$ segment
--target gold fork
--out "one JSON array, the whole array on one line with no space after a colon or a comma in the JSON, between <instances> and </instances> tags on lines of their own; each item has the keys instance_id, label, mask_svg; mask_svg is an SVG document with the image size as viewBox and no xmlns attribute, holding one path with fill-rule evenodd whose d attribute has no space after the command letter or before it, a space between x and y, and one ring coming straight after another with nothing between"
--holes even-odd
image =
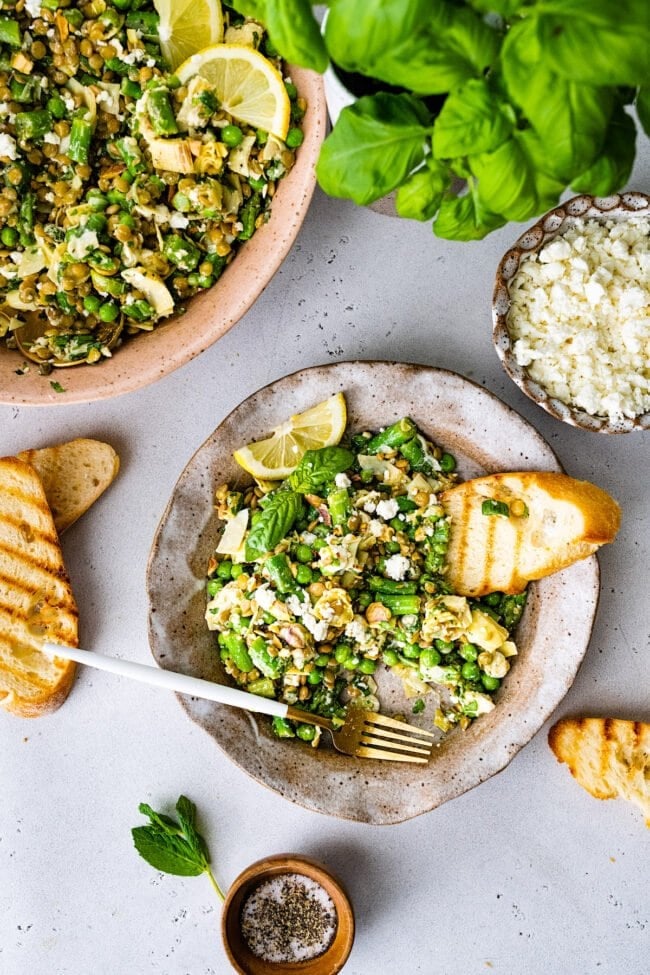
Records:
<instances>
[{"instance_id":1,"label":"gold fork","mask_svg":"<svg viewBox=\"0 0 650 975\"><path fill-rule=\"evenodd\" d=\"M284 703L200 678L101 654L44 641L43 650L48 655L71 660L96 668L180 693L214 701L250 711L281 717L318 726L330 731L335 748L342 753L358 757L426 764L433 746L433 734L390 717L353 707L349 708L343 725L338 730L330 720Z\"/></svg>"},{"instance_id":2,"label":"gold fork","mask_svg":"<svg viewBox=\"0 0 650 975\"><path fill-rule=\"evenodd\" d=\"M288 705L286 717L291 720L315 725L330 731L334 747L340 752L357 757L425 764L430 757L434 738L432 733L387 716L352 706L348 708L343 725L338 728L329 719Z\"/></svg>"}]
</instances>

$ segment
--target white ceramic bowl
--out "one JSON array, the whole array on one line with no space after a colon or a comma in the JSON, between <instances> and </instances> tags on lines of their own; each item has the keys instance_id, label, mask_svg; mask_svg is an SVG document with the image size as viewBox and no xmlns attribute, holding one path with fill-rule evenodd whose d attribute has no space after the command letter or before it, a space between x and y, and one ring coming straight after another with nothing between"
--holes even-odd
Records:
<instances>
[{"instance_id":1,"label":"white ceramic bowl","mask_svg":"<svg viewBox=\"0 0 650 975\"><path fill-rule=\"evenodd\" d=\"M493 338L496 350L506 371L523 392L549 414L569 424L590 431L611 434L650 429L650 414L641 414L629 419L613 420L605 416L595 416L550 395L516 360L507 320L510 307L510 286L522 262L550 241L561 235L578 220L585 219L623 221L633 216L650 216L650 197L643 193L630 191L608 197L600 198L587 195L576 196L548 212L520 237L502 258L497 271L493 299Z\"/></svg>"},{"instance_id":2,"label":"white ceramic bowl","mask_svg":"<svg viewBox=\"0 0 650 975\"><path fill-rule=\"evenodd\" d=\"M289 65L288 72L308 104L303 123L304 141L297 153L294 167L280 183L273 202L270 220L244 245L216 284L190 301L186 313L127 341L112 357L97 364L57 369L49 376L40 376L36 364L24 375L15 374L25 361L19 352L9 350L0 342L0 403L54 406L105 399L144 387L182 366L214 343L238 322L265 288L290 250L307 212L315 186L314 168L326 128L326 109L321 75ZM58 381L66 392L55 392L50 381Z\"/></svg>"}]
</instances>

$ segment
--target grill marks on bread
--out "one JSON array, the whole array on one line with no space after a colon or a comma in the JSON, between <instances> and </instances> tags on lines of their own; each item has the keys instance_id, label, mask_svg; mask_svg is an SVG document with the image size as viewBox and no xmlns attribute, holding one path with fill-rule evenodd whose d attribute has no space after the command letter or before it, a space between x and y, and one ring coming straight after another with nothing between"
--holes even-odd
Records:
<instances>
[{"instance_id":1,"label":"grill marks on bread","mask_svg":"<svg viewBox=\"0 0 650 975\"><path fill-rule=\"evenodd\" d=\"M647 826L650 827L650 723L611 718L593 718L560 719L550 730L548 738L549 745L558 760L567 764L571 773L581 786L597 799L623 798L637 805L643 812Z\"/></svg>"},{"instance_id":2,"label":"grill marks on bread","mask_svg":"<svg viewBox=\"0 0 650 975\"><path fill-rule=\"evenodd\" d=\"M592 554L600 545L613 541L620 523L620 507L607 493L594 485L553 472L517 472L491 475L460 483L441 495L441 503L451 519L447 577L455 592L462 595L479 596L495 591L520 593L529 581L541 578ZM509 515L483 514L481 505L488 500L508 504ZM518 516L511 512L524 506L525 513Z\"/></svg>"},{"instance_id":3,"label":"grill marks on bread","mask_svg":"<svg viewBox=\"0 0 650 975\"><path fill-rule=\"evenodd\" d=\"M30 465L14 457L0 458L0 703L13 712L25 716L35 716L57 708L67 696L74 677L74 664L60 659L51 659L39 650L43 637L70 646L77 646L78 612L64 564L56 530L41 481Z\"/></svg>"}]
</instances>

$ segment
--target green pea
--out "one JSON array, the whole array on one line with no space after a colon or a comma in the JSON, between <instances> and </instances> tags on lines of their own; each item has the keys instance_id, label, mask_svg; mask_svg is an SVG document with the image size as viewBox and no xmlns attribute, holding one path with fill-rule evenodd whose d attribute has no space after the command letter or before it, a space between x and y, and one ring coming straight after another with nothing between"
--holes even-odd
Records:
<instances>
[{"instance_id":1,"label":"green pea","mask_svg":"<svg viewBox=\"0 0 650 975\"><path fill-rule=\"evenodd\" d=\"M48 110L54 118L61 119L65 118L67 111L67 107L61 96L55 95L48 99L47 106Z\"/></svg>"},{"instance_id":2,"label":"green pea","mask_svg":"<svg viewBox=\"0 0 650 975\"><path fill-rule=\"evenodd\" d=\"M88 204L92 210L99 211L106 209L109 204L107 197L98 190L92 189L88 193L86 198Z\"/></svg>"},{"instance_id":3,"label":"green pea","mask_svg":"<svg viewBox=\"0 0 650 975\"><path fill-rule=\"evenodd\" d=\"M458 652L463 659L470 662L476 661L478 656L478 649L473 643L467 643L460 646Z\"/></svg>"},{"instance_id":4,"label":"green pea","mask_svg":"<svg viewBox=\"0 0 650 975\"><path fill-rule=\"evenodd\" d=\"M296 553L295 556L298 562L304 563L308 563L312 561L313 555L312 549L308 545L304 544L299 544L296 549Z\"/></svg>"},{"instance_id":5,"label":"green pea","mask_svg":"<svg viewBox=\"0 0 650 975\"><path fill-rule=\"evenodd\" d=\"M239 564L233 564L231 571L231 578L236 579L241 576L244 571L244 567Z\"/></svg>"},{"instance_id":6,"label":"green pea","mask_svg":"<svg viewBox=\"0 0 650 975\"><path fill-rule=\"evenodd\" d=\"M262 177L251 177L248 182L252 189L259 191L263 189L266 184L266 180Z\"/></svg>"},{"instance_id":7,"label":"green pea","mask_svg":"<svg viewBox=\"0 0 650 975\"><path fill-rule=\"evenodd\" d=\"M207 288L211 287L214 282L214 277L211 275L199 275L198 282L198 286L202 288Z\"/></svg>"},{"instance_id":8,"label":"green pea","mask_svg":"<svg viewBox=\"0 0 650 975\"><path fill-rule=\"evenodd\" d=\"M316 538L313 543L313 549L317 551L327 547L328 543L325 538Z\"/></svg>"},{"instance_id":9,"label":"green pea","mask_svg":"<svg viewBox=\"0 0 650 975\"><path fill-rule=\"evenodd\" d=\"M367 658L361 660L358 668L360 672L364 673L369 675L374 673L376 669L376 661Z\"/></svg>"},{"instance_id":10,"label":"green pea","mask_svg":"<svg viewBox=\"0 0 650 975\"><path fill-rule=\"evenodd\" d=\"M353 653L346 658L343 662L344 669L351 671L356 670L359 666L361 662L361 658L356 654Z\"/></svg>"},{"instance_id":11,"label":"green pea","mask_svg":"<svg viewBox=\"0 0 650 975\"><path fill-rule=\"evenodd\" d=\"M262 618L265 623L269 625L276 622L276 617L271 613L267 611L263 611Z\"/></svg>"},{"instance_id":12,"label":"green pea","mask_svg":"<svg viewBox=\"0 0 650 975\"><path fill-rule=\"evenodd\" d=\"M243 137L243 133L240 127L232 124L230 125L226 125L221 131L221 137L223 142L230 147L235 147L241 144Z\"/></svg>"},{"instance_id":13,"label":"green pea","mask_svg":"<svg viewBox=\"0 0 650 975\"><path fill-rule=\"evenodd\" d=\"M84 298L83 305L85 310L93 314L97 313L102 303L101 299L96 295L90 294L92 295L88 295Z\"/></svg>"},{"instance_id":14,"label":"green pea","mask_svg":"<svg viewBox=\"0 0 650 975\"><path fill-rule=\"evenodd\" d=\"M440 653L434 648L425 648L420 655L420 666L423 668L431 668L439 665L442 659Z\"/></svg>"},{"instance_id":15,"label":"green pea","mask_svg":"<svg viewBox=\"0 0 650 975\"><path fill-rule=\"evenodd\" d=\"M300 564L297 568L295 577L297 582L302 585L308 585L312 580L312 573L310 568L306 565Z\"/></svg>"},{"instance_id":16,"label":"green pea","mask_svg":"<svg viewBox=\"0 0 650 975\"><path fill-rule=\"evenodd\" d=\"M213 598L223 587L222 582L217 579L209 579L207 586L207 593L210 598Z\"/></svg>"},{"instance_id":17,"label":"green pea","mask_svg":"<svg viewBox=\"0 0 650 975\"><path fill-rule=\"evenodd\" d=\"M420 657L421 653L421 648L416 644L409 644L403 647L403 654L409 659L416 659Z\"/></svg>"},{"instance_id":18,"label":"green pea","mask_svg":"<svg viewBox=\"0 0 650 975\"><path fill-rule=\"evenodd\" d=\"M197 273L193 272L187 275L187 281L190 287L198 287L199 283L200 275Z\"/></svg>"},{"instance_id":19,"label":"green pea","mask_svg":"<svg viewBox=\"0 0 650 975\"><path fill-rule=\"evenodd\" d=\"M223 579L230 580L232 576L233 563L229 560L224 560L218 565L217 572L217 577Z\"/></svg>"},{"instance_id":20,"label":"green pea","mask_svg":"<svg viewBox=\"0 0 650 975\"><path fill-rule=\"evenodd\" d=\"M331 659L329 655L325 654L321 654L316 657L315 661L314 661L317 667L323 668L327 666Z\"/></svg>"},{"instance_id":21,"label":"green pea","mask_svg":"<svg viewBox=\"0 0 650 975\"><path fill-rule=\"evenodd\" d=\"M385 544L386 551L392 554L396 554L401 551L401 547L399 543L395 541L390 541Z\"/></svg>"},{"instance_id":22,"label":"green pea","mask_svg":"<svg viewBox=\"0 0 650 975\"><path fill-rule=\"evenodd\" d=\"M310 672L307 678L308 684L313 685L317 685L321 683L322 679L322 674L319 670L315 669Z\"/></svg>"},{"instance_id":23,"label":"green pea","mask_svg":"<svg viewBox=\"0 0 650 975\"><path fill-rule=\"evenodd\" d=\"M136 221L130 213L122 211L118 217L118 224L126 226L132 229L136 229Z\"/></svg>"},{"instance_id":24,"label":"green pea","mask_svg":"<svg viewBox=\"0 0 650 975\"><path fill-rule=\"evenodd\" d=\"M451 454L447 453L443 453L441 457L439 462L441 471L445 473L450 473L454 471L456 467L456 460Z\"/></svg>"},{"instance_id":25,"label":"green pea","mask_svg":"<svg viewBox=\"0 0 650 975\"><path fill-rule=\"evenodd\" d=\"M499 678L492 677L482 672L480 678L484 688L489 691L493 691L497 690L500 686L501 682Z\"/></svg>"},{"instance_id":26,"label":"green pea","mask_svg":"<svg viewBox=\"0 0 650 975\"><path fill-rule=\"evenodd\" d=\"M107 323L113 322L117 319L120 310L118 305L112 302L106 302L100 306L97 313L100 320Z\"/></svg>"},{"instance_id":27,"label":"green pea","mask_svg":"<svg viewBox=\"0 0 650 975\"><path fill-rule=\"evenodd\" d=\"M392 528L396 531L403 531L405 527L405 523L397 517L394 517L389 523Z\"/></svg>"},{"instance_id":28,"label":"green pea","mask_svg":"<svg viewBox=\"0 0 650 975\"><path fill-rule=\"evenodd\" d=\"M465 679L474 681L479 680L481 673L477 664L471 661L467 661L462 665L461 674Z\"/></svg>"},{"instance_id":29,"label":"green pea","mask_svg":"<svg viewBox=\"0 0 650 975\"><path fill-rule=\"evenodd\" d=\"M304 741L310 742L314 739L316 732L314 725L303 724L299 724L296 728L296 735Z\"/></svg>"},{"instance_id":30,"label":"green pea","mask_svg":"<svg viewBox=\"0 0 650 975\"><path fill-rule=\"evenodd\" d=\"M351 649L348 645L344 644L338 644L335 648L334 654L335 660L339 663L343 663L352 653Z\"/></svg>"},{"instance_id":31,"label":"green pea","mask_svg":"<svg viewBox=\"0 0 650 975\"><path fill-rule=\"evenodd\" d=\"M368 592L362 592L359 596L357 602L360 609L366 609L370 605L373 600L373 595Z\"/></svg>"},{"instance_id":32,"label":"green pea","mask_svg":"<svg viewBox=\"0 0 650 975\"><path fill-rule=\"evenodd\" d=\"M360 473L361 481L364 483L369 483L373 480L374 476L373 472L367 469L363 469Z\"/></svg>"},{"instance_id":33,"label":"green pea","mask_svg":"<svg viewBox=\"0 0 650 975\"><path fill-rule=\"evenodd\" d=\"M399 661L399 657L396 651L388 649L383 652L382 657L384 663L389 666L395 666Z\"/></svg>"},{"instance_id":34,"label":"green pea","mask_svg":"<svg viewBox=\"0 0 650 975\"><path fill-rule=\"evenodd\" d=\"M19 234L16 229L9 227L4 227L0 235L0 238L3 244L7 247L14 247L19 238Z\"/></svg>"},{"instance_id":35,"label":"green pea","mask_svg":"<svg viewBox=\"0 0 650 975\"><path fill-rule=\"evenodd\" d=\"M300 146L304 139L304 134L300 128L291 128L288 133L285 141L287 146L290 148L296 148Z\"/></svg>"},{"instance_id":36,"label":"green pea","mask_svg":"<svg viewBox=\"0 0 650 975\"><path fill-rule=\"evenodd\" d=\"M296 87L293 83L289 82L285 82L285 88L290 99L293 100L297 97L298 92Z\"/></svg>"},{"instance_id":37,"label":"green pea","mask_svg":"<svg viewBox=\"0 0 650 975\"><path fill-rule=\"evenodd\" d=\"M439 652L443 654L447 654L453 651L455 646L453 642L441 640L442 639L435 639L434 642L435 647Z\"/></svg>"},{"instance_id":38,"label":"green pea","mask_svg":"<svg viewBox=\"0 0 650 975\"><path fill-rule=\"evenodd\" d=\"M268 140L268 132L264 130L259 129L256 133L256 140L257 144L261 146L265 145Z\"/></svg>"},{"instance_id":39,"label":"green pea","mask_svg":"<svg viewBox=\"0 0 650 975\"><path fill-rule=\"evenodd\" d=\"M172 200L172 207L180 212L189 212L192 208L191 201L187 195L177 191Z\"/></svg>"}]
</instances>

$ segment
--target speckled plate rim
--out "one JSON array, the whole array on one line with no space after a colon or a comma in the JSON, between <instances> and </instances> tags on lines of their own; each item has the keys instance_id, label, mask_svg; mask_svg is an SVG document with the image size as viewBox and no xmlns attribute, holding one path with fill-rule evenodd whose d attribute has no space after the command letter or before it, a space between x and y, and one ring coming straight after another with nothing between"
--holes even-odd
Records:
<instances>
[{"instance_id":1,"label":"speckled plate rim","mask_svg":"<svg viewBox=\"0 0 650 975\"><path fill-rule=\"evenodd\" d=\"M6 349L0 342L0 403L50 407L97 401L125 394L147 386L176 370L206 350L238 323L264 290L291 249L308 210L316 186L315 166L326 131L327 117L322 76L289 64L287 72L307 100L308 106L303 122L304 141L297 153L295 166L280 183L273 204L271 217L243 247L215 285L190 301L186 313L125 343L112 357L96 365L55 369L50 376L39 376L33 364L29 373L17 377L16 370L25 362L20 353ZM65 392L56 392L50 381L59 381Z\"/></svg>"},{"instance_id":2,"label":"speckled plate rim","mask_svg":"<svg viewBox=\"0 0 650 975\"><path fill-rule=\"evenodd\" d=\"M524 367L518 364L513 353L512 343L506 320L510 306L509 285L524 259L536 252L579 219L613 220L622 221L633 215L650 215L650 195L636 191L629 191L607 197L581 195L574 197L548 212L518 238L514 245L503 256L497 270L492 304L493 338L496 351L507 373L530 399L552 416L573 426L593 432L609 434L620 434L650 429L650 412L636 417L613 421L606 417L593 416L578 408L572 407L552 396L538 383L531 378Z\"/></svg>"},{"instance_id":3,"label":"speckled plate rim","mask_svg":"<svg viewBox=\"0 0 650 975\"><path fill-rule=\"evenodd\" d=\"M214 486L238 474L231 451L242 443L264 435L276 424L338 390L345 391L351 427L378 426L409 413L428 433L457 455L462 478L500 470L562 470L554 451L526 420L485 389L455 373L428 366L375 361L343 362L304 369L276 381L254 393L229 414L191 458L177 482L154 537L147 570L150 647L160 666L214 680L223 679L212 635L205 625L205 567L219 532L212 508ZM305 808L340 818L379 825L397 823L429 811L476 786L503 769L547 720L570 688L588 646L598 605L599 571L596 555L532 585L528 605L519 630L520 656L501 687L498 707L459 735L449 737L426 767L416 767L351 759L329 749L310 752L296 742L274 739L262 721L250 714L186 696L178 697L187 714L210 734L228 758L262 784Z\"/></svg>"}]
</instances>

